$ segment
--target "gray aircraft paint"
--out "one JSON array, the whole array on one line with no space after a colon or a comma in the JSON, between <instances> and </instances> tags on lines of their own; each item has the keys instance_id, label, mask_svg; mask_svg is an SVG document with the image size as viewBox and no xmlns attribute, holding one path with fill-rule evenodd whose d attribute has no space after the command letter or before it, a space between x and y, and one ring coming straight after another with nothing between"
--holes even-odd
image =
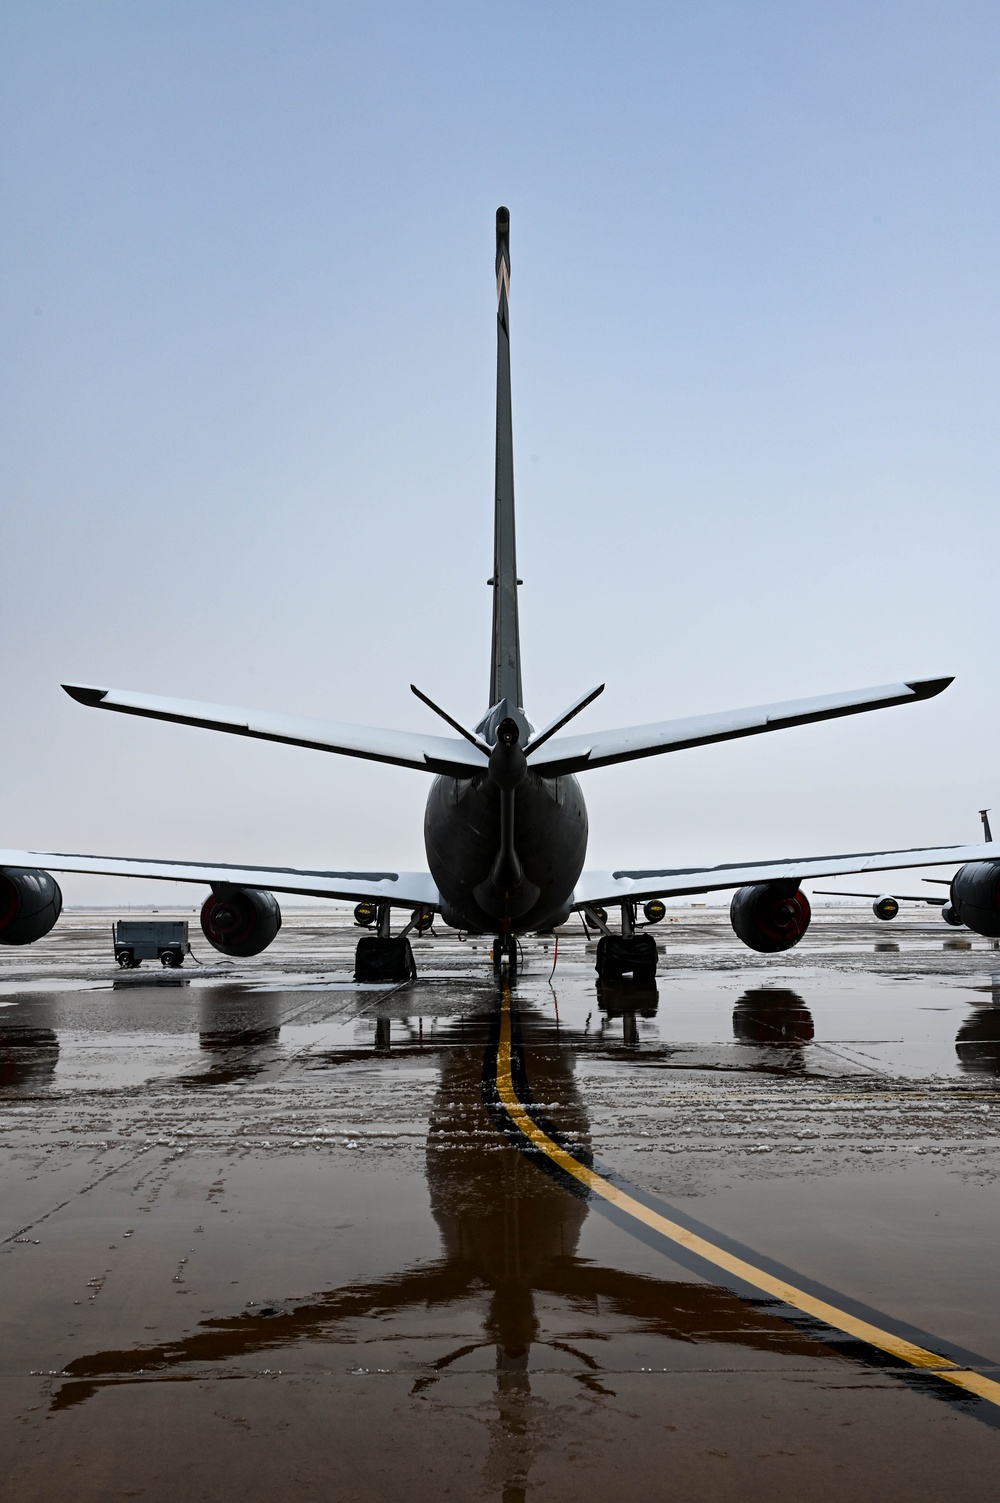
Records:
<instances>
[{"instance_id":1,"label":"gray aircraft paint","mask_svg":"<svg viewBox=\"0 0 1000 1503\"><path fill-rule=\"evenodd\" d=\"M509 300L510 278L509 213L497 212L497 381L491 706L472 733L444 714L459 738L349 725L105 688L64 684L71 697L88 706L419 769L436 774L427 800L424 827L429 872L364 872L155 860L19 850L0 850L0 866L167 879L440 910L448 923L465 929L512 933L548 928L582 905L621 902L624 910L641 899L720 890L762 882L980 860L995 853L989 845L924 848L714 866L584 873L588 831L586 805L574 774L586 769L927 699L941 693L951 679L917 680L710 715L566 737L555 734L600 693L600 687L583 696L536 738L523 709L518 622L511 408ZM444 713L418 690L431 709Z\"/></svg>"},{"instance_id":2,"label":"gray aircraft paint","mask_svg":"<svg viewBox=\"0 0 1000 1503\"><path fill-rule=\"evenodd\" d=\"M476 729L493 748L488 771L464 780L442 775L433 783L425 809L424 834L429 868L441 894L443 917L453 926L475 930L525 931L549 926L566 918L586 856L588 821L582 790L574 776L545 778L527 768L522 749L529 744L530 727L524 716L518 618L511 392L509 298L510 276L509 211L501 206L496 214L497 352L493 603L490 692L491 708ZM503 758L498 733L501 724L517 727L517 744L511 749L515 764Z\"/></svg>"}]
</instances>

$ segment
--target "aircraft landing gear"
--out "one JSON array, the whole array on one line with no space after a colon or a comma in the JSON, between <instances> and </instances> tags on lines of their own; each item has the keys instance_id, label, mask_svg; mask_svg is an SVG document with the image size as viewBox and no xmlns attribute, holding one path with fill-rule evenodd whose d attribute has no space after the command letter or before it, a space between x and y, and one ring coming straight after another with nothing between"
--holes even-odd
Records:
<instances>
[{"instance_id":1,"label":"aircraft landing gear","mask_svg":"<svg viewBox=\"0 0 1000 1503\"><path fill-rule=\"evenodd\" d=\"M494 972L498 982L506 981L512 983L516 980L518 964L518 947L516 937L509 934L497 936L494 942L492 953Z\"/></svg>"},{"instance_id":2,"label":"aircraft landing gear","mask_svg":"<svg viewBox=\"0 0 1000 1503\"><path fill-rule=\"evenodd\" d=\"M657 949L655 941L648 933L635 931L635 901L626 899L622 904L622 927L620 936L607 931L598 942L595 968L601 981L618 982L630 974L633 982L647 986L655 983L657 964Z\"/></svg>"},{"instance_id":3,"label":"aircraft landing gear","mask_svg":"<svg viewBox=\"0 0 1000 1503\"><path fill-rule=\"evenodd\" d=\"M416 978L416 967L409 940L404 938L382 938L367 936L360 939L357 943L354 978L360 982L379 982L400 983Z\"/></svg>"},{"instance_id":4,"label":"aircraft landing gear","mask_svg":"<svg viewBox=\"0 0 1000 1503\"><path fill-rule=\"evenodd\" d=\"M599 979L611 982L620 981L629 974L635 983L650 985L655 982L657 966L657 951L655 942L650 934L623 936L609 934L598 941L595 967Z\"/></svg>"},{"instance_id":5,"label":"aircraft landing gear","mask_svg":"<svg viewBox=\"0 0 1000 1503\"><path fill-rule=\"evenodd\" d=\"M390 932L390 904L381 902L378 913L378 935L366 935L359 940L356 949L354 979L360 982L377 982L400 983L416 978L416 968L409 940L403 936L392 938Z\"/></svg>"}]
</instances>

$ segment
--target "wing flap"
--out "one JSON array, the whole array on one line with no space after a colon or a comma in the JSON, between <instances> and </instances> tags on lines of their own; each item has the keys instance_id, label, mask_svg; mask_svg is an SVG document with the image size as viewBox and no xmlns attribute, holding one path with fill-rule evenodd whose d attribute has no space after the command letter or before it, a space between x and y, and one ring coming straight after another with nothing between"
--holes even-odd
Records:
<instances>
[{"instance_id":1,"label":"wing flap","mask_svg":"<svg viewBox=\"0 0 1000 1503\"><path fill-rule=\"evenodd\" d=\"M488 765L485 754L462 739L343 724L135 692L76 685L62 685L70 697L87 706L376 761L467 779Z\"/></svg>"},{"instance_id":2,"label":"wing flap","mask_svg":"<svg viewBox=\"0 0 1000 1503\"><path fill-rule=\"evenodd\" d=\"M950 677L893 684L801 700L766 705L703 716L570 737L554 737L530 759L532 770L549 778L664 753L929 699L940 693L953 681Z\"/></svg>"},{"instance_id":3,"label":"wing flap","mask_svg":"<svg viewBox=\"0 0 1000 1503\"><path fill-rule=\"evenodd\" d=\"M429 872L339 871L277 867L257 867L223 863L190 862L4 849L0 851L0 867L42 868L57 873L71 873L178 881L205 885L228 884L294 895L350 901L387 900L400 906L439 908L441 899Z\"/></svg>"},{"instance_id":4,"label":"wing flap","mask_svg":"<svg viewBox=\"0 0 1000 1503\"><path fill-rule=\"evenodd\" d=\"M816 857L790 858L754 863L735 863L724 866L602 872L583 872L574 894L573 905L618 903L627 898L640 900L657 897L693 895L793 877L800 881L849 874L997 859L995 848L986 842L973 845L921 848Z\"/></svg>"}]
</instances>

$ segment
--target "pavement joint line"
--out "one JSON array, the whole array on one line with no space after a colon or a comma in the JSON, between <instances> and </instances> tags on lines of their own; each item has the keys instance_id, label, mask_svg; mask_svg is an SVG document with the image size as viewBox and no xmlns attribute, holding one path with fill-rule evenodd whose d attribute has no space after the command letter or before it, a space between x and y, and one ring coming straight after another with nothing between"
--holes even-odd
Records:
<instances>
[{"instance_id":1,"label":"pavement joint line","mask_svg":"<svg viewBox=\"0 0 1000 1503\"><path fill-rule=\"evenodd\" d=\"M512 1001L509 981L502 986L496 1065L497 1096L511 1121L523 1138L562 1172L632 1220L742 1282L822 1323L896 1359L908 1369L934 1376L1000 1408L1000 1383L980 1371L960 1364L918 1344L856 1316L729 1251L643 1203L589 1167L553 1139L535 1121L517 1095L512 1074Z\"/></svg>"},{"instance_id":2,"label":"pavement joint line","mask_svg":"<svg viewBox=\"0 0 1000 1503\"><path fill-rule=\"evenodd\" d=\"M19 1238L68 1206L76 1199L92 1190L116 1173L137 1163L139 1159L149 1152L149 1148L143 1148L131 1157L112 1167L58 1204L52 1207L21 1228L0 1239L0 1246L14 1242Z\"/></svg>"}]
</instances>

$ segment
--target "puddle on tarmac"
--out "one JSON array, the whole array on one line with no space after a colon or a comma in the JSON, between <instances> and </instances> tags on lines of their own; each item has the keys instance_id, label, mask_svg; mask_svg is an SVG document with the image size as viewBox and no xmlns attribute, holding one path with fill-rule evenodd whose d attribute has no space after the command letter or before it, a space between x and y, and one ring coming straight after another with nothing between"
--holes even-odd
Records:
<instances>
[{"instance_id":1,"label":"puddle on tarmac","mask_svg":"<svg viewBox=\"0 0 1000 1503\"><path fill-rule=\"evenodd\" d=\"M46 1496L39 1436L72 1436L97 1458L114 1455L114 1487L175 1496L185 1466L254 1498L283 1492L282 1476L304 1475L339 1497L333 1461L369 1496L522 1498L566 1480L561 1498L600 1497L624 1475L636 1497L653 1497L642 1477L670 1475L696 1497L707 1453L736 1497L752 1454L766 1494L785 1463L759 1457L822 1456L831 1473L795 1472L797 1491L837 1498L860 1456L872 1477L885 1465L884 1425L895 1435L893 1478L921 1500L943 1486L938 1403L835 1352L768 1309L702 1280L598 1215L505 1141L483 1097L497 1017L493 982L453 945L456 970L441 962L405 988L358 987L329 972L198 979L198 985L31 991L22 986L0 1013L0 1150L6 1157L3 1215L8 1364L26 1398L10 1442L31 1495ZM760 1251L963 1344L1000 1354L1000 1320L992 1301L1000 1146L1000 994L981 952L946 957L959 970L907 975L813 964L663 969L655 989L598 988L582 944L562 956L549 986L550 955L533 951L517 992L532 1099L579 1147ZM962 1448L945 1447L965 1497L986 1497L1000 1437L947 1410L946 1424L962 1424ZM152 1462L119 1438L152 1428L164 1439ZM111 1474L102 1460L74 1489L97 1499Z\"/></svg>"}]
</instances>

